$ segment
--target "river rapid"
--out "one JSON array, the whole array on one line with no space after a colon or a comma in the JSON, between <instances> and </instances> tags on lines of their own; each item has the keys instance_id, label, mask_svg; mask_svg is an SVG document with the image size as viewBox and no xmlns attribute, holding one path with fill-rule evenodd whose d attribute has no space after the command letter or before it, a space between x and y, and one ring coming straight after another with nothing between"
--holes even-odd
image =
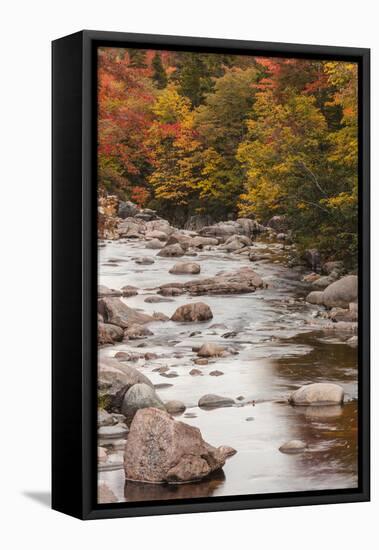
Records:
<instances>
[{"instance_id":1,"label":"river rapid","mask_svg":"<svg viewBox=\"0 0 379 550\"><path fill-rule=\"evenodd\" d=\"M99 480L105 480L119 501L164 500L168 499L350 488L357 487L357 350L344 343L351 334L328 329L319 314L321 308L304 302L310 287L300 281L305 272L286 266L287 249L279 242L255 241L254 247L258 260L252 263L245 255L224 253L216 250L202 251L195 257L184 257L179 260L196 261L202 267L199 275L173 275L168 272L177 259L156 256L156 250L146 249L143 240L101 241L99 248L99 284L116 289L129 285L138 287L139 295L122 299L127 305L150 314L160 312L170 317L179 305L201 301L209 305L213 313L213 319L202 323L154 322L147 325L154 335L144 340L132 340L99 349L100 356L112 357L119 351L155 352L160 357L149 361L142 359L132 364L153 382L162 401L179 400L184 402L187 410L175 418L199 428L204 439L214 446L229 445L238 451L227 461L222 471L201 482L177 485L161 485L126 482L122 465L123 441L110 445L110 462L99 468ZM248 294L192 297L186 294L174 298L170 302L146 303L144 298L157 292L153 288L165 283L213 276L222 271L232 271L246 265L253 267L269 287ZM287 403L287 396L301 385L313 382L336 382L345 389L344 406L294 407ZM240 353L224 358L217 358L204 366L196 366L193 361L198 355L191 349L206 341L234 347ZM198 407L198 398L210 393L236 399L236 406L205 410ZM278 450L281 445L291 439L304 440L308 446L304 453L284 454ZM135 263L134 258L152 256L155 263L141 266ZM203 376L192 376L188 373L195 367L202 371ZM156 369L163 366L170 368L163 376ZM216 370L223 372L220 376L209 375Z\"/></svg>"}]
</instances>

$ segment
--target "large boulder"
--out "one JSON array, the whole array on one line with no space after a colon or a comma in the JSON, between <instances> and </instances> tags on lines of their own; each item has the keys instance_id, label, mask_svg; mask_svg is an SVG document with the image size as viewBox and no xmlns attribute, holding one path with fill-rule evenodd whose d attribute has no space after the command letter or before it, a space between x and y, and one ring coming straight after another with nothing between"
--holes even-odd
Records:
<instances>
[{"instance_id":1,"label":"large boulder","mask_svg":"<svg viewBox=\"0 0 379 550\"><path fill-rule=\"evenodd\" d=\"M153 387L152 382L143 374L129 364L119 362L115 359L108 358L99 360L98 373L98 390L99 396L104 400L104 408L109 412L119 411L125 394L134 384L144 384Z\"/></svg>"},{"instance_id":2,"label":"large boulder","mask_svg":"<svg viewBox=\"0 0 379 550\"><path fill-rule=\"evenodd\" d=\"M221 273L212 278L188 281L184 285L187 292L194 296L208 294L212 295L231 294L237 294L254 292L256 288L262 288L264 285L263 281L259 275L249 266L245 266L238 269L237 271L228 273Z\"/></svg>"},{"instance_id":3,"label":"large boulder","mask_svg":"<svg viewBox=\"0 0 379 550\"><path fill-rule=\"evenodd\" d=\"M169 271L169 273L174 274L199 274L201 269L199 264L194 262L177 262Z\"/></svg>"},{"instance_id":4,"label":"large boulder","mask_svg":"<svg viewBox=\"0 0 379 550\"><path fill-rule=\"evenodd\" d=\"M153 321L153 318L149 315L137 311L127 306L123 301L118 298L103 298L98 301L98 311L103 317L105 322L113 324L123 328L127 328L132 324L144 324Z\"/></svg>"},{"instance_id":5,"label":"large boulder","mask_svg":"<svg viewBox=\"0 0 379 550\"><path fill-rule=\"evenodd\" d=\"M120 222L118 226L118 230L120 237L131 239L137 239L142 237L145 231L145 226L143 221L135 218L127 218Z\"/></svg>"},{"instance_id":6,"label":"large boulder","mask_svg":"<svg viewBox=\"0 0 379 550\"><path fill-rule=\"evenodd\" d=\"M205 477L224 466L226 458L231 455L222 448L217 449L204 441L199 429L174 419L167 412L154 408L146 408L137 412L131 425L127 442L125 447L124 462L125 475L127 479L137 481L158 483L162 482L179 483L196 481Z\"/></svg>"},{"instance_id":7,"label":"large boulder","mask_svg":"<svg viewBox=\"0 0 379 550\"><path fill-rule=\"evenodd\" d=\"M305 385L301 387L292 394L289 399L289 402L294 405L307 406L311 405L315 406L326 405L331 405L342 404L344 397L344 391L342 387L333 383L315 383L313 384Z\"/></svg>"},{"instance_id":8,"label":"large boulder","mask_svg":"<svg viewBox=\"0 0 379 550\"><path fill-rule=\"evenodd\" d=\"M169 222L167 220L161 219L157 219L150 221L146 222L146 231L148 232L155 231L159 231L165 233L167 236L171 234L174 230L174 228L170 226Z\"/></svg>"},{"instance_id":9,"label":"large boulder","mask_svg":"<svg viewBox=\"0 0 379 550\"><path fill-rule=\"evenodd\" d=\"M158 409L165 410L165 406L156 393L154 389L150 385L143 383L137 383L132 386L125 394L122 402L121 411L126 418L127 423L130 424L135 415L138 410L151 407Z\"/></svg>"},{"instance_id":10,"label":"large boulder","mask_svg":"<svg viewBox=\"0 0 379 550\"><path fill-rule=\"evenodd\" d=\"M122 341L124 336L124 332L122 328L116 325L108 323L98 322L98 345L112 344L116 342Z\"/></svg>"},{"instance_id":11,"label":"large boulder","mask_svg":"<svg viewBox=\"0 0 379 550\"><path fill-rule=\"evenodd\" d=\"M177 308L175 312L171 318L172 321L185 322L194 322L205 321L209 320L213 318L213 314L209 306L202 302L196 302L194 303L186 304Z\"/></svg>"},{"instance_id":12,"label":"large boulder","mask_svg":"<svg viewBox=\"0 0 379 550\"><path fill-rule=\"evenodd\" d=\"M139 208L133 203L130 201L121 201L119 202L118 211L118 217L124 219L131 217L133 217L139 212Z\"/></svg>"},{"instance_id":13,"label":"large boulder","mask_svg":"<svg viewBox=\"0 0 379 550\"><path fill-rule=\"evenodd\" d=\"M157 256L166 257L179 257L184 255L184 250L178 242L173 244L168 244L157 253Z\"/></svg>"},{"instance_id":14,"label":"large boulder","mask_svg":"<svg viewBox=\"0 0 379 550\"><path fill-rule=\"evenodd\" d=\"M177 295L187 292L193 296L206 295L238 294L254 292L258 288L262 288L265 286L263 281L259 275L249 266L244 266L233 272L222 272L213 277L202 279L194 279L184 282L167 283L160 285L158 293L164 295L171 295L171 289L174 288Z\"/></svg>"},{"instance_id":15,"label":"large boulder","mask_svg":"<svg viewBox=\"0 0 379 550\"><path fill-rule=\"evenodd\" d=\"M349 308L349 303L358 301L358 277L355 275L347 275L329 285L323 292L324 296L323 298L325 306L330 307L334 307Z\"/></svg>"}]
</instances>

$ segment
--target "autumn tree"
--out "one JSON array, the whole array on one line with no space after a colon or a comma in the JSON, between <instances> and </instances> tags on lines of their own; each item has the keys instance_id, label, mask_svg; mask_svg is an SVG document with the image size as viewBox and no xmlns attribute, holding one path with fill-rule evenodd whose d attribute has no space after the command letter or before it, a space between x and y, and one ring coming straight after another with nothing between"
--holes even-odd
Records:
<instances>
[{"instance_id":1,"label":"autumn tree","mask_svg":"<svg viewBox=\"0 0 379 550\"><path fill-rule=\"evenodd\" d=\"M358 181L358 128L357 65L353 63L289 58L271 58L190 52L171 52L118 48L100 48L98 69L98 178L100 194L115 194L121 199L131 199L141 206L150 205L179 225L195 213L210 213L216 220L236 215L253 216L264 222L276 213L287 215L294 241L301 247L318 247L326 258L342 258L354 268L352 260L357 257Z\"/></svg>"},{"instance_id":2,"label":"autumn tree","mask_svg":"<svg viewBox=\"0 0 379 550\"><path fill-rule=\"evenodd\" d=\"M282 71L274 72L271 81L261 83L248 123L248 136L238 147L237 157L246 170L246 192L241 196L240 211L242 215L256 215L264 222L275 213L286 215L290 222L294 237L302 247L317 246L327 256L351 257L356 244L356 215L354 211L357 169L356 128L348 119L349 115L356 121L356 99L349 102L352 91L344 93L344 81L337 82L338 78L343 78L335 65L323 64L323 74L316 87L310 68L306 68L307 78L297 79L299 85L295 86L293 81L287 87L277 77ZM322 83L333 105L347 112L341 121L331 125L315 91ZM351 74L347 81L354 90L354 79ZM335 94L336 87L343 92ZM274 85L279 81L279 91ZM350 110L353 103L355 109ZM336 240L337 233L341 237Z\"/></svg>"},{"instance_id":3,"label":"autumn tree","mask_svg":"<svg viewBox=\"0 0 379 550\"><path fill-rule=\"evenodd\" d=\"M154 101L154 91L145 69L136 69L129 66L127 54L124 49L102 48L99 50L98 89L98 176L100 192L116 193L121 198L131 198L137 194L133 189L146 187L145 175L150 170L151 152L146 143L146 139L152 120L152 114L151 107ZM142 194L140 190L136 196L148 198L149 193Z\"/></svg>"},{"instance_id":4,"label":"autumn tree","mask_svg":"<svg viewBox=\"0 0 379 550\"><path fill-rule=\"evenodd\" d=\"M193 124L193 114L190 108L190 101L181 95L174 84L170 84L160 93L153 108L154 113L156 118L150 129L148 142L153 154L153 162L154 170L149 179L149 183L153 187L157 206L170 218L187 216L193 207L197 197L197 187L198 179L196 175L196 166L198 162L199 143L196 139Z\"/></svg>"},{"instance_id":5,"label":"autumn tree","mask_svg":"<svg viewBox=\"0 0 379 550\"><path fill-rule=\"evenodd\" d=\"M199 187L201 200L215 217L222 217L235 210L238 197L243 191L243 172L240 164L236 158L236 152L239 144L246 133L246 119L254 100L255 92L253 85L256 80L256 71L251 68L243 70L239 68L227 69L225 74L214 81L214 91L206 95L204 103L195 110L195 127L202 145L203 153L203 165L201 173L202 177Z\"/></svg>"}]
</instances>

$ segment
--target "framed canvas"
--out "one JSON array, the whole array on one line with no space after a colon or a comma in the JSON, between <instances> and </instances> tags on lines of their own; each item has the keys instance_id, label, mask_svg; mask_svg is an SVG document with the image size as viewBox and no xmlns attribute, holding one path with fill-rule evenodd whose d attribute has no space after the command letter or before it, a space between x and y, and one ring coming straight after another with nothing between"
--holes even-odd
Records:
<instances>
[{"instance_id":1,"label":"framed canvas","mask_svg":"<svg viewBox=\"0 0 379 550\"><path fill-rule=\"evenodd\" d=\"M85 31L53 41L53 306L52 497L54 509L83 519L365 501L369 499L370 460L369 311L369 49Z\"/></svg>"}]
</instances>

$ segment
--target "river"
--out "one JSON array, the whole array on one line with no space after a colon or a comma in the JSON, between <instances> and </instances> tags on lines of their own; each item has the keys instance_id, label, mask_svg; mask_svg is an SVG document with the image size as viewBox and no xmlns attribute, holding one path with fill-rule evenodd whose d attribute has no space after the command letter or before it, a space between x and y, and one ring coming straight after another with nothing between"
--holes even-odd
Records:
<instances>
[{"instance_id":1,"label":"river","mask_svg":"<svg viewBox=\"0 0 379 550\"><path fill-rule=\"evenodd\" d=\"M357 487L357 350L344 342L352 334L325 329L318 315L320 308L306 303L303 298L310 290L302 281L302 270L287 267L285 261L287 252L279 242L255 241L254 247L259 259L252 263L243 255L229 254L213 250L201 252L194 258L188 256L188 261L195 261L201 265L201 275L172 275L167 271L178 260L156 256L156 250L146 249L143 241L104 241L99 248L99 283L118 290L126 284L140 288L138 296L123 299L127 305L152 314L155 310L171 316L179 305L201 300L209 305L213 313L213 320L203 323L154 322L148 325L154 336L102 348L99 354L112 357L118 351L156 352L160 357L152 361L141 360L132 364L151 379L162 401L177 399L186 404L186 411L176 418L199 428L204 439L213 446L228 445L237 450L237 454L227 460L222 472L200 482L178 485L159 485L125 482L122 466L122 444L113 450L114 467L101 469L99 479L106 481L119 501L163 500L167 499L349 488ZM163 283L213 276L222 271L232 271L245 265L252 266L268 286L251 294L191 297L187 295L175 297L172 302L146 303L144 299L157 291L151 289ZM292 407L285 401L289 394L305 383L326 381L339 383L345 390L344 406L308 407ZM238 355L217 359L205 366L194 365L192 347L211 341L223 345L231 345L239 351ZM208 392L237 399L236 406L205 410L197 406L199 398ZM278 451L281 445L290 439L301 439L309 445L304 452L290 455ZM156 263L140 266L133 261L135 257L153 256ZM155 369L167 365L172 377L164 377ZM189 371L195 367L200 369L204 376L190 376ZM216 369L222 372L222 376L209 376ZM237 333L226 339L223 335L228 332Z\"/></svg>"}]
</instances>

